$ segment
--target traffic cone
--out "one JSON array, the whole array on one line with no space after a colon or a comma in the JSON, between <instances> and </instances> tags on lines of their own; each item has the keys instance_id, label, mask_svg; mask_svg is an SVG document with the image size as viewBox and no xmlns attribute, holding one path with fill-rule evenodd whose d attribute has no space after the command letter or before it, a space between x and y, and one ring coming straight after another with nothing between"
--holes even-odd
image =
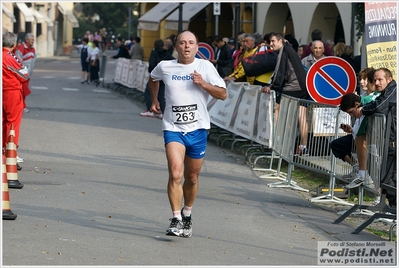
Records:
<instances>
[{"instance_id":1,"label":"traffic cone","mask_svg":"<svg viewBox=\"0 0 399 268\"><path fill-rule=\"evenodd\" d=\"M18 179L17 166L17 161L16 157L17 157L16 145L14 142L14 135L9 135L8 142L6 148L6 168L8 183L8 188L14 188L19 189L23 188L23 184L20 183ZM13 127L12 125L10 132L10 134L14 131Z\"/></svg>"},{"instance_id":2,"label":"traffic cone","mask_svg":"<svg viewBox=\"0 0 399 268\"><path fill-rule=\"evenodd\" d=\"M10 200L8 188L8 183L6 169L6 156L2 154L2 206L3 220L15 220L17 216L17 215L12 212L10 208Z\"/></svg>"},{"instance_id":3,"label":"traffic cone","mask_svg":"<svg viewBox=\"0 0 399 268\"><path fill-rule=\"evenodd\" d=\"M9 136L14 136L15 139L15 131L13 125L11 125L11 130L10 128ZM18 171L22 169L23 168L19 166L17 161L17 169Z\"/></svg>"}]
</instances>

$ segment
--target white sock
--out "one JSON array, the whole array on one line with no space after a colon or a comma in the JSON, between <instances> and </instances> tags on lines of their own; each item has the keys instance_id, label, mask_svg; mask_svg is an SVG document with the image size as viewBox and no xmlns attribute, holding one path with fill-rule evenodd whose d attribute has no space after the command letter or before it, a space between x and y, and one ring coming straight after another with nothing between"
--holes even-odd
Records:
<instances>
[{"instance_id":1,"label":"white sock","mask_svg":"<svg viewBox=\"0 0 399 268\"><path fill-rule=\"evenodd\" d=\"M182 219L181 211L173 211L173 218L176 218L181 221Z\"/></svg>"},{"instance_id":2,"label":"white sock","mask_svg":"<svg viewBox=\"0 0 399 268\"><path fill-rule=\"evenodd\" d=\"M366 171L364 170L359 170L358 174L362 177L360 178L363 178L364 179L366 175Z\"/></svg>"},{"instance_id":3,"label":"white sock","mask_svg":"<svg viewBox=\"0 0 399 268\"><path fill-rule=\"evenodd\" d=\"M306 145L301 145L299 146L300 150L302 150L306 148Z\"/></svg>"},{"instance_id":4,"label":"white sock","mask_svg":"<svg viewBox=\"0 0 399 268\"><path fill-rule=\"evenodd\" d=\"M184 206L183 211L183 216L191 216L192 207L190 207Z\"/></svg>"}]
</instances>

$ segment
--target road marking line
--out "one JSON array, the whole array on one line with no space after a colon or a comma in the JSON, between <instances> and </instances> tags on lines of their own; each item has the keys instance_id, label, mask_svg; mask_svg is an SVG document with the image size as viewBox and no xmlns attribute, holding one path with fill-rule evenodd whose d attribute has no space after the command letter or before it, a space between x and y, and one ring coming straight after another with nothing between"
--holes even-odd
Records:
<instances>
[{"instance_id":1,"label":"road marking line","mask_svg":"<svg viewBox=\"0 0 399 268\"><path fill-rule=\"evenodd\" d=\"M94 89L91 91L98 93L108 93L109 95L110 91L103 89Z\"/></svg>"},{"instance_id":2,"label":"road marking line","mask_svg":"<svg viewBox=\"0 0 399 268\"><path fill-rule=\"evenodd\" d=\"M36 86L31 86L32 90L33 89L48 90L48 87Z\"/></svg>"},{"instance_id":3,"label":"road marking line","mask_svg":"<svg viewBox=\"0 0 399 268\"><path fill-rule=\"evenodd\" d=\"M65 91L81 91L79 89L75 88L61 88Z\"/></svg>"}]
</instances>

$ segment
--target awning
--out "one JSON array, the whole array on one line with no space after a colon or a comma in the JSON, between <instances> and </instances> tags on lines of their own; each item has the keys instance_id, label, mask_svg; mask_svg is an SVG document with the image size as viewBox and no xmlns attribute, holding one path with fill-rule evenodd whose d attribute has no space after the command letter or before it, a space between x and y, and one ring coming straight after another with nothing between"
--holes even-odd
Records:
<instances>
[{"instance_id":1,"label":"awning","mask_svg":"<svg viewBox=\"0 0 399 268\"><path fill-rule=\"evenodd\" d=\"M182 23L183 21L182 30L183 30L187 29L190 21L193 17L210 4L209 2L203 3L196 2L196 3L191 2L187 2L183 4L182 11ZM166 23L165 28L167 29L174 30L178 30L179 16L179 9L177 9L171 14L166 18Z\"/></svg>"},{"instance_id":2,"label":"awning","mask_svg":"<svg viewBox=\"0 0 399 268\"><path fill-rule=\"evenodd\" d=\"M17 22L16 21L14 14L7 8L3 2L2 5L2 11L10 18L13 23Z\"/></svg>"},{"instance_id":3,"label":"awning","mask_svg":"<svg viewBox=\"0 0 399 268\"><path fill-rule=\"evenodd\" d=\"M58 8L61 13L65 16L67 17L67 18L71 23L73 28L79 28L79 23L72 11L63 3L62 2L58 2Z\"/></svg>"},{"instance_id":4,"label":"awning","mask_svg":"<svg viewBox=\"0 0 399 268\"><path fill-rule=\"evenodd\" d=\"M159 23L179 6L179 5L178 1L177 3L160 3L155 6L138 19L139 23L138 25L138 29L148 30L153 31L157 31L159 27Z\"/></svg>"},{"instance_id":5,"label":"awning","mask_svg":"<svg viewBox=\"0 0 399 268\"><path fill-rule=\"evenodd\" d=\"M39 13L36 9L32 8L30 8L30 9L32 13L36 19L37 24L38 23L42 23L44 22L44 18L42 14Z\"/></svg>"},{"instance_id":6,"label":"awning","mask_svg":"<svg viewBox=\"0 0 399 268\"><path fill-rule=\"evenodd\" d=\"M17 2L16 5L24 16L26 22L33 22L34 20L34 16L31 11L31 9L29 9L25 3Z\"/></svg>"}]
</instances>

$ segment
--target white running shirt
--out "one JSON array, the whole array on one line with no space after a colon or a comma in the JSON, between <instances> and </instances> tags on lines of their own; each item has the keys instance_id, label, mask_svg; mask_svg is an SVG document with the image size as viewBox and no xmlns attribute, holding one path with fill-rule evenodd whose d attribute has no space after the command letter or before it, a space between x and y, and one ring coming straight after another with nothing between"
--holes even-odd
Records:
<instances>
[{"instance_id":1,"label":"white running shirt","mask_svg":"<svg viewBox=\"0 0 399 268\"><path fill-rule=\"evenodd\" d=\"M189 64L180 64L176 60L162 61L151 71L151 76L155 82L161 80L165 83L165 96L166 104L162 122L162 131L166 130L178 132L190 132L199 129L210 129L210 118L207 109L207 103L209 95L206 91L199 86L193 83L193 77L189 75L194 73L194 69L198 73L202 75L203 80L215 86L226 88L226 85L211 62L201 59L195 58L193 63Z\"/></svg>"}]
</instances>

